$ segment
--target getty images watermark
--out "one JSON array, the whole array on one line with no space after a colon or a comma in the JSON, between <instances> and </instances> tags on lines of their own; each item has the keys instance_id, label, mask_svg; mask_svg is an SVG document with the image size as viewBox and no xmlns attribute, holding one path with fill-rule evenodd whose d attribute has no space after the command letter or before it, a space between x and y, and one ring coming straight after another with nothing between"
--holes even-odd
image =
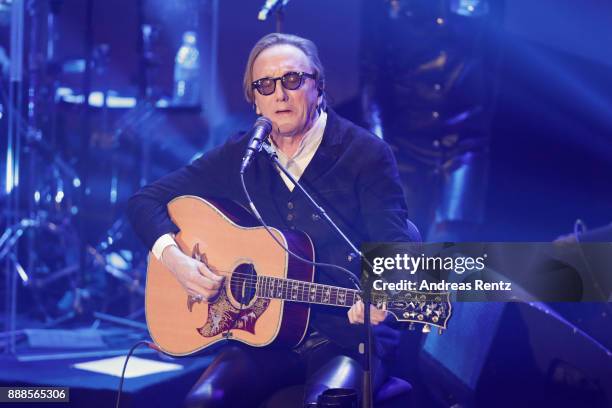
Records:
<instances>
[{"instance_id":1,"label":"getty images watermark","mask_svg":"<svg viewBox=\"0 0 612 408\"><path fill-rule=\"evenodd\" d=\"M478 257L466 256L427 256L423 254L416 256L406 253L398 253L393 256L387 257L379 256L372 259L372 272L376 275L381 275L386 271L396 271L408 273L413 276L418 272L426 272L439 271L452 272L461 275L467 272L484 271L487 254ZM488 282L482 279L476 279L472 282L448 282L444 280L435 283L422 278L419 282L401 278L399 282L387 282L382 279L375 279L372 284L374 290L384 291L388 290L393 291L404 290L417 291L469 291L473 290L490 291L494 290L511 291L512 282L500 280L496 282Z\"/></svg>"},{"instance_id":2,"label":"getty images watermark","mask_svg":"<svg viewBox=\"0 0 612 408\"><path fill-rule=\"evenodd\" d=\"M371 265L361 263L369 286L375 291L393 292L404 291L438 292L454 292L454 301L537 301L564 302L587 301L611 301L612 277L608 271L612 264L612 243L596 243L569 245L558 245L551 243L433 243L429 244L397 243L370 243L363 246L362 250Z\"/></svg>"}]
</instances>

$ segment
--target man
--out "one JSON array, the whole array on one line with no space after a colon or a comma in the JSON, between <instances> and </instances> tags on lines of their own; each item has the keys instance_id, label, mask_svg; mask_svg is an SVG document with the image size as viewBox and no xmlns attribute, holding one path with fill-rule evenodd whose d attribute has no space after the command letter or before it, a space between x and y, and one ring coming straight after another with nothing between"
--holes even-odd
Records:
<instances>
[{"instance_id":1,"label":"man","mask_svg":"<svg viewBox=\"0 0 612 408\"><path fill-rule=\"evenodd\" d=\"M259 40L250 53L244 77L245 96L257 113L270 119L273 125L270 141L281 161L318 201L353 242L378 241L407 241L405 204L393 154L385 143L326 108L325 75L314 44L308 40L288 34L270 34ZM363 303L357 303L347 313L339 308L313 307L307 338L294 350L259 349L232 343L225 345L187 397L187 404L193 406L256 406L276 389L289 384L306 383L304 403L313 402L324 389L331 387L360 388L360 374L358 344L362 341ZM192 195L228 198L247 206L240 181L239 168L250 136L242 135L209 152L193 163L144 188L131 198L128 210L133 227L153 253L175 276L189 294L212 300L225 282L207 266L182 253L171 238L178 230L168 217L166 204L178 195ZM291 182L278 172L262 154L254 159L245 176L246 185L258 210L269 225L282 229L297 229L306 232L314 242L316 261L337 264L358 273L359 261L346 245L312 209ZM374 388L380 386L385 377L383 361L392 358L398 339L398 333L385 322L386 312L373 308L372 315L377 346L374 367ZM350 280L339 271L320 268L315 273L315 281L352 288Z\"/></svg>"}]
</instances>

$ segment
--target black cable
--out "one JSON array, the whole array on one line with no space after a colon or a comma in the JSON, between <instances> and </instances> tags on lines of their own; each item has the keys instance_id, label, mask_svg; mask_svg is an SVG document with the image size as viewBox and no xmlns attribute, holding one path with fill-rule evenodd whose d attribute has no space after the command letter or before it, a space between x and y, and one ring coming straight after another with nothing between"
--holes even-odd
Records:
<instances>
[{"instance_id":1,"label":"black cable","mask_svg":"<svg viewBox=\"0 0 612 408\"><path fill-rule=\"evenodd\" d=\"M601 287L589 263L588 257L584 251L583 244L580 240L580 235L585 233L587 231L587 227L585 223L580 219L576 219L574 223L573 234L578 248L578 252L585 267L589 275L589 277L593 283L598 294L601 298L605 308L609 313L612 313L612 307Z\"/></svg>"},{"instance_id":2,"label":"black cable","mask_svg":"<svg viewBox=\"0 0 612 408\"><path fill-rule=\"evenodd\" d=\"M114 407L119 408L122 391L127 364L129 359L136 349L137 348L142 345L146 345L152 348L157 349L157 347L149 341L143 340L133 345L130 349L126 357L123 367L117 394L116 403Z\"/></svg>"}]
</instances>

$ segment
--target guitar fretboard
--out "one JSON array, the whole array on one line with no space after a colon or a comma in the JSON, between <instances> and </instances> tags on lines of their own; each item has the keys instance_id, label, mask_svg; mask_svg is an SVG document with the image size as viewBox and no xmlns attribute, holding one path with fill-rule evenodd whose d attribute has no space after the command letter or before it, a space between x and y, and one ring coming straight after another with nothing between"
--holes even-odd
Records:
<instances>
[{"instance_id":1,"label":"guitar fretboard","mask_svg":"<svg viewBox=\"0 0 612 408\"><path fill-rule=\"evenodd\" d=\"M292 301L320 304L350 307L361 299L357 290L332 286L323 284L266 276L258 276L257 281L256 294L261 297L275 299L280 299Z\"/></svg>"}]
</instances>

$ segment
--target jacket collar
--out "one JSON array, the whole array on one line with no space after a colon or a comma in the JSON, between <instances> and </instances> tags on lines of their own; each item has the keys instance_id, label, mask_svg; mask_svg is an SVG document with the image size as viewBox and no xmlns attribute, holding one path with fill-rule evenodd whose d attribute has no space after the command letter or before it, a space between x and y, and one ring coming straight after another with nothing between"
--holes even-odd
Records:
<instances>
[{"instance_id":1,"label":"jacket collar","mask_svg":"<svg viewBox=\"0 0 612 408\"><path fill-rule=\"evenodd\" d=\"M327 122L322 142L322 145L331 146L337 145L341 143L346 129L341 123L342 119L330 108L328 108L327 113Z\"/></svg>"},{"instance_id":2,"label":"jacket collar","mask_svg":"<svg viewBox=\"0 0 612 408\"><path fill-rule=\"evenodd\" d=\"M327 109L327 122L321 143L314 156L303 174L302 179L308 183L312 183L330 169L337 159L340 154L340 146L346 132L346 128L341 118L331 109Z\"/></svg>"}]
</instances>

